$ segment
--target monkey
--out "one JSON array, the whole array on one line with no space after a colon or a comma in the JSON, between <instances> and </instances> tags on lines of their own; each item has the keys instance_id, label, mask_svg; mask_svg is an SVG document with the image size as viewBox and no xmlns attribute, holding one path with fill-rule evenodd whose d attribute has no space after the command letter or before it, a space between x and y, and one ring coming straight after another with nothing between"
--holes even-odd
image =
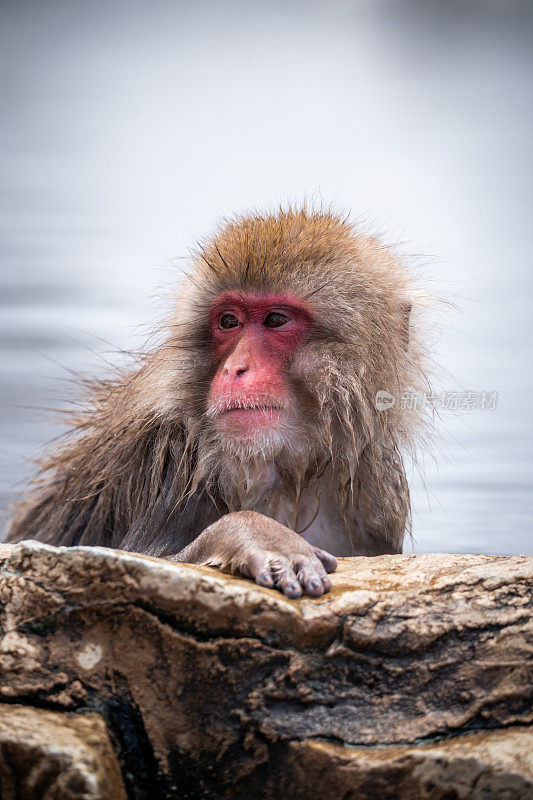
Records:
<instances>
[{"instance_id":1,"label":"monkey","mask_svg":"<svg viewBox=\"0 0 533 800\"><path fill-rule=\"evenodd\" d=\"M16 508L7 539L13 542L31 538L55 545L103 546L212 567L245 577L292 598L319 597L330 590L338 557L400 553L410 522L410 501L404 459L421 434L421 413L400 398L424 385L423 347L411 313L416 291L405 263L375 237L360 233L347 216L301 207L231 217L192 252L159 345L139 355L133 366L119 369L110 377L90 382L82 411L72 412L66 441L39 461L39 471L29 494ZM385 409L375 402L381 391L391 400Z\"/></svg>"}]
</instances>

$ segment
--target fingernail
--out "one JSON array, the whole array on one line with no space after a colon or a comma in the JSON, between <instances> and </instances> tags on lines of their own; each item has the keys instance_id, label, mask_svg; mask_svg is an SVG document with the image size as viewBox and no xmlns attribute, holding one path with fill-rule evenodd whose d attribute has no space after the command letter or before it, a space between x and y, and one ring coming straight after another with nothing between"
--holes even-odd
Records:
<instances>
[{"instance_id":1,"label":"fingernail","mask_svg":"<svg viewBox=\"0 0 533 800\"><path fill-rule=\"evenodd\" d=\"M284 593L291 598L294 599L301 597L302 591L299 583L295 582L291 582L286 588Z\"/></svg>"},{"instance_id":2,"label":"fingernail","mask_svg":"<svg viewBox=\"0 0 533 800\"><path fill-rule=\"evenodd\" d=\"M310 587L313 589L318 589L320 586L320 584L318 580L316 579L312 579L310 582Z\"/></svg>"},{"instance_id":3,"label":"fingernail","mask_svg":"<svg viewBox=\"0 0 533 800\"><path fill-rule=\"evenodd\" d=\"M273 584L273 579L270 573L264 573L260 578L261 583L265 586L272 586Z\"/></svg>"}]
</instances>

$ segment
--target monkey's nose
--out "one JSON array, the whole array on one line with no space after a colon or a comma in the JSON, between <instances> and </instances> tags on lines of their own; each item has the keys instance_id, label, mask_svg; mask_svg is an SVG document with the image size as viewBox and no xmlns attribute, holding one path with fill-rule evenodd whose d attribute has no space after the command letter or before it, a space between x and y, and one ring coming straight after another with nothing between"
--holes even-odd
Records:
<instances>
[{"instance_id":1,"label":"monkey's nose","mask_svg":"<svg viewBox=\"0 0 533 800\"><path fill-rule=\"evenodd\" d=\"M234 366L236 365L226 363L223 370L223 375L226 380L233 380L240 377L247 372L249 368L248 365L242 364L242 362L240 366Z\"/></svg>"}]
</instances>

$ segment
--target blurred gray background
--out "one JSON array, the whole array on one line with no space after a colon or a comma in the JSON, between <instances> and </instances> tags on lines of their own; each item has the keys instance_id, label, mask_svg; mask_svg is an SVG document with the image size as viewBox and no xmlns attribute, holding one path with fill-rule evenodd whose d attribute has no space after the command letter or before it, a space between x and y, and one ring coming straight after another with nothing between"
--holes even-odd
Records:
<instances>
[{"instance_id":1,"label":"blurred gray background","mask_svg":"<svg viewBox=\"0 0 533 800\"><path fill-rule=\"evenodd\" d=\"M1 95L0 410L0 507L4 521L8 502L31 473L31 458L62 429L46 408L64 407L72 395L70 371L102 373L114 350L136 348L166 309L165 286L171 285L188 250L222 215L294 201L331 202L409 253L423 254L428 288L457 305L443 320L443 335L435 342L440 390L498 391L497 409L441 412L435 444L420 462L426 478L413 474L414 538L405 551L532 553L533 419L531 157L533 5L517 1L325 0L318 2L190 1L2 0L0 28Z\"/></svg>"}]
</instances>

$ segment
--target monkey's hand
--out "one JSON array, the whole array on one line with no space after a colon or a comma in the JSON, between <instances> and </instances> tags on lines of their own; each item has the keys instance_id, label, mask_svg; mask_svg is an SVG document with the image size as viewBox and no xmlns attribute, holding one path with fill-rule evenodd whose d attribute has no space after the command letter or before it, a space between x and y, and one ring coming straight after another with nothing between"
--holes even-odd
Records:
<instances>
[{"instance_id":1,"label":"monkey's hand","mask_svg":"<svg viewBox=\"0 0 533 800\"><path fill-rule=\"evenodd\" d=\"M193 563L211 566L253 579L259 585L270 588L277 588L290 598L299 598L303 591L312 596L319 596L331 590L331 581L327 574L335 571L338 562L334 556L323 550L311 545L295 532L262 514L250 511L241 511L227 514L204 530L193 542L176 555L170 556L170 560L186 563Z\"/></svg>"}]
</instances>

